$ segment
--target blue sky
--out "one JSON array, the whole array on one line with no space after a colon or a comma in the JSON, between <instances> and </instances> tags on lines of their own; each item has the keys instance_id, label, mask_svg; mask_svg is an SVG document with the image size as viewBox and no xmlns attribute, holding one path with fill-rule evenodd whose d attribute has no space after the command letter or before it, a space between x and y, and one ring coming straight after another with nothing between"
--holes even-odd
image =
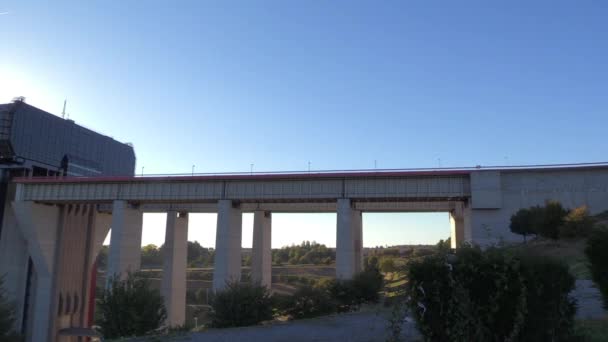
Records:
<instances>
[{"instance_id":1,"label":"blue sky","mask_svg":"<svg viewBox=\"0 0 608 342\"><path fill-rule=\"evenodd\" d=\"M28 102L58 115L67 96L70 116L81 124L135 145L139 171L143 165L146 173L171 173L197 171L248 171L253 162L255 171L307 169L309 160L313 169L372 168L376 159L379 168L605 161L608 99L608 3L599 1L387 1L383 2L337 1L179 1L52 2L4 1L0 3L0 101L5 102L18 95L26 96ZM446 224L439 228L430 217L416 217L414 222L388 215L366 225L366 233L389 237L392 221L403 237L396 242L437 240L448 232L446 214L433 218ZM292 219L292 225L308 222L310 227L324 227L310 239L329 240L336 234L330 219L318 217ZM289 228L275 225L276 231L288 236Z\"/></svg>"}]
</instances>

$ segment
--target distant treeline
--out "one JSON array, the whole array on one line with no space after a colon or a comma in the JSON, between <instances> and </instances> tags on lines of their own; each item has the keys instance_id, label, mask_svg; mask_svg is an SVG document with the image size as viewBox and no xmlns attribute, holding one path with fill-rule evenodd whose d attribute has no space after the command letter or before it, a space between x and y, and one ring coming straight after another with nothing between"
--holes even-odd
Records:
<instances>
[{"instance_id":1,"label":"distant treeline","mask_svg":"<svg viewBox=\"0 0 608 342\"><path fill-rule=\"evenodd\" d=\"M294 245L283 247L279 249L274 249L272 252L272 260L275 265L290 264L294 265L297 264L332 264L335 260L335 250L329 248L322 244L316 242L304 241L299 245Z\"/></svg>"},{"instance_id":2,"label":"distant treeline","mask_svg":"<svg viewBox=\"0 0 608 342\"><path fill-rule=\"evenodd\" d=\"M330 264L334 262L335 258L335 251L321 244L315 242L305 241L298 245L288 246L272 250L272 260L275 265L290 264ZM207 248L202 246L196 241L194 242L188 241L188 252L187 259L188 267L198 268L199 267L213 267L215 252L214 248ZM159 247L153 244L150 244L142 247L141 252L141 268L162 268L163 260L164 246ZM103 246L98 257L98 267L101 269L106 269L109 246ZM251 254L243 254L243 265L248 267L251 263Z\"/></svg>"},{"instance_id":3,"label":"distant treeline","mask_svg":"<svg viewBox=\"0 0 608 342\"><path fill-rule=\"evenodd\" d=\"M272 250L272 261L274 265L295 265L304 264L329 265L335 263L335 249L313 241L303 241L301 244L288 246ZM215 252L214 248L207 248L202 246L196 241L192 242L188 240L188 252L187 259L188 267L194 268L213 267ZM366 248L368 256L385 257L415 257L427 255L433 251L429 246L416 246L407 248L389 247ZM163 253L164 246L159 247L153 244L150 244L142 247L141 252L141 266L146 269L153 268L162 268L163 262ZM98 266L101 270L106 268L109 246L103 246L98 257ZM243 253L243 266L251 266L251 253Z\"/></svg>"}]
</instances>

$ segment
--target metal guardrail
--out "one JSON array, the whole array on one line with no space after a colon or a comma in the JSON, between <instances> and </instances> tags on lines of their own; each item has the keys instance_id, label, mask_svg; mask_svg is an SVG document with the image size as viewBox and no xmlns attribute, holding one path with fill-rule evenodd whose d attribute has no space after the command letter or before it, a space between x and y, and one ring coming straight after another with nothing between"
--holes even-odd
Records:
<instances>
[{"instance_id":1,"label":"metal guardrail","mask_svg":"<svg viewBox=\"0 0 608 342\"><path fill-rule=\"evenodd\" d=\"M358 169L342 170L338 169L318 170L263 171L247 172L217 172L193 173L140 174L117 176L103 176L99 177L83 176L66 176L44 177L35 177L36 180L57 180L99 178L103 178L105 180L131 178L138 179L155 178L204 177L232 177L265 176L324 176L375 175L379 176L402 173L439 174L447 174L451 172L458 173L464 173L481 170L490 171L495 170L499 171L520 170L540 170L563 169L591 168L596 167L608 167L608 161L604 162L570 163L553 164L501 165L450 167L422 168L394 168L372 169ZM15 178L14 181L18 182L25 179L32 179L34 177L26 177Z\"/></svg>"},{"instance_id":2,"label":"metal guardrail","mask_svg":"<svg viewBox=\"0 0 608 342\"><path fill-rule=\"evenodd\" d=\"M608 167L608 161L604 162L572 163L553 164L507 165L494 165L484 166L480 165L474 166L450 167L422 168L394 168L372 169L350 169L346 170L338 169L312 170L271 171L237 172L220 172L198 173L180 173L158 174L135 174L134 177L158 177L201 176L235 176L258 175L296 175L317 174L354 173L376 173L399 172L429 172L460 171L491 170L547 169L560 168L591 167L605 166Z\"/></svg>"}]
</instances>

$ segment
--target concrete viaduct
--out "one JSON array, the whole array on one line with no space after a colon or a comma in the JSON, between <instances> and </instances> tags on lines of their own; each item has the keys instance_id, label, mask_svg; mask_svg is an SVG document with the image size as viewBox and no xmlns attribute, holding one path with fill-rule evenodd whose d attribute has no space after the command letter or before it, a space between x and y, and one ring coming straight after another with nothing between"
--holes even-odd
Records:
<instances>
[{"instance_id":1,"label":"concrete viaduct","mask_svg":"<svg viewBox=\"0 0 608 342\"><path fill-rule=\"evenodd\" d=\"M477 168L432 170L210 175L200 176L59 178L23 178L15 180L15 199L3 220L10 233L21 234L24 245L0 246L8 258L3 270L8 270L7 286L18 294L24 291L24 265L29 254L34 275L31 295L17 304L21 311L28 310L30 327L29 341L60 340L58 333L62 328L87 326L86 318L93 309L91 281L92 265L111 226L112 230L107 275L124 275L127 270L139 270L143 212L167 212L164 268L162 290L168 311L168 323L172 325L184 324L185 306L188 213L217 212L216 252L213 285L214 289L221 289L229 279L240 279L241 265L242 212L254 212L252 263L252 278L269 287L271 268L271 224L273 212L336 212L336 277L349 279L362 268L362 212L414 212L429 211L450 212L452 247L464 242L483 245L519 239L509 232L509 217L520 208L541 204L548 200L558 200L567 207L587 205L592 213L608 210L608 165L558 165L538 167Z\"/></svg>"}]
</instances>

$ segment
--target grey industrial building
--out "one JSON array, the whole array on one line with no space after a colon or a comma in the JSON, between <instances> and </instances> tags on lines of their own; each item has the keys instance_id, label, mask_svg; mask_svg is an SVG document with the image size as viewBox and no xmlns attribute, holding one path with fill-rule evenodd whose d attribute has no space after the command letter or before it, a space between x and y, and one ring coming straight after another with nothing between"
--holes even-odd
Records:
<instances>
[{"instance_id":1,"label":"grey industrial building","mask_svg":"<svg viewBox=\"0 0 608 342\"><path fill-rule=\"evenodd\" d=\"M121 143L111 138L79 125L74 122L49 113L28 104L21 98L7 104L0 104L0 275L6 275L4 285L13 301L17 304L19 325L23 333L27 334L30 324L28 320L32 293L31 289L36 280L36 271L24 237L20 233L13 219L11 205L15 196L15 185L10 181L16 177L106 176L133 176L135 167L135 155L132 145Z\"/></svg>"}]
</instances>

